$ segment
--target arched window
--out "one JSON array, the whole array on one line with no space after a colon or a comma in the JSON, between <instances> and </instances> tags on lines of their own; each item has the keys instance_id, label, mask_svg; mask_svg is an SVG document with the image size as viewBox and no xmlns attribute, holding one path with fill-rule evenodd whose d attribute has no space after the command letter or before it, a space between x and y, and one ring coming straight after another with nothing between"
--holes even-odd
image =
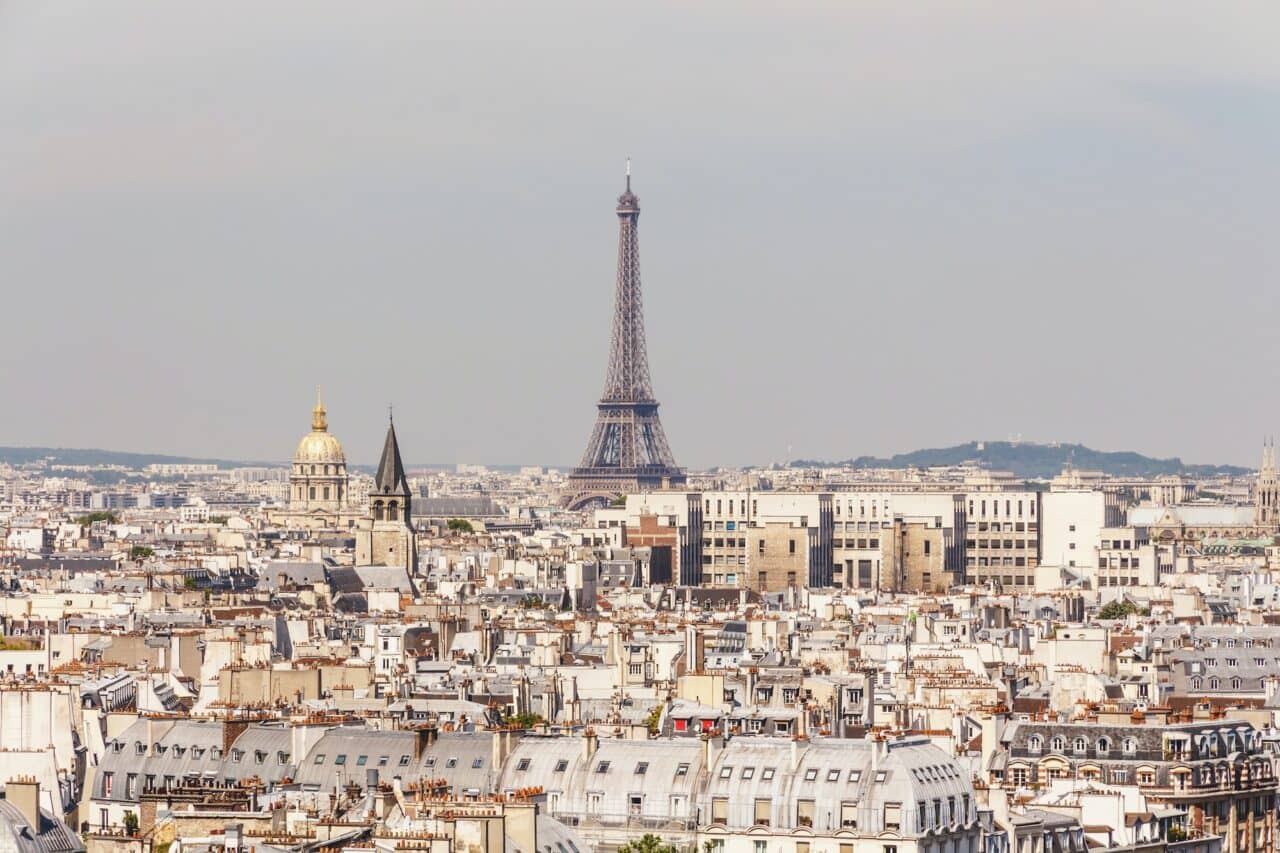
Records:
<instances>
[{"instance_id":1,"label":"arched window","mask_svg":"<svg viewBox=\"0 0 1280 853\"><path fill-rule=\"evenodd\" d=\"M1202 688L1203 680L1198 677L1191 679L1191 686L1193 690L1201 690Z\"/></svg>"},{"instance_id":2,"label":"arched window","mask_svg":"<svg viewBox=\"0 0 1280 853\"><path fill-rule=\"evenodd\" d=\"M1075 752L1081 754L1086 753L1088 746L1088 739L1082 736L1079 736L1074 739L1073 746Z\"/></svg>"},{"instance_id":3,"label":"arched window","mask_svg":"<svg viewBox=\"0 0 1280 853\"><path fill-rule=\"evenodd\" d=\"M1043 739L1038 735L1033 735L1028 739L1027 746L1029 752L1034 753L1039 753L1043 747Z\"/></svg>"},{"instance_id":4,"label":"arched window","mask_svg":"<svg viewBox=\"0 0 1280 853\"><path fill-rule=\"evenodd\" d=\"M1220 678L1214 677L1209 679L1209 689L1214 690L1218 690L1220 687Z\"/></svg>"},{"instance_id":5,"label":"arched window","mask_svg":"<svg viewBox=\"0 0 1280 853\"><path fill-rule=\"evenodd\" d=\"M323 489L323 497L326 501L330 499L330 487L326 486Z\"/></svg>"},{"instance_id":6,"label":"arched window","mask_svg":"<svg viewBox=\"0 0 1280 853\"><path fill-rule=\"evenodd\" d=\"M1106 737L1100 737L1096 744L1096 750L1098 755L1100 756L1108 754L1110 749L1110 740Z\"/></svg>"},{"instance_id":7,"label":"arched window","mask_svg":"<svg viewBox=\"0 0 1280 853\"><path fill-rule=\"evenodd\" d=\"M1231 688L1234 690L1240 690L1242 682L1241 678L1237 677L1233 677L1231 680Z\"/></svg>"},{"instance_id":8,"label":"arched window","mask_svg":"<svg viewBox=\"0 0 1280 853\"><path fill-rule=\"evenodd\" d=\"M1066 748L1066 741L1064 737L1059 735L1060 736L1055 736L1051 739L1050 746L1051 751L1058 752L1064 752Z\"/></svg>"},{"instance_id":9,"label":"arched window","mask_svg":"<svg viewBox=\"0 0 1280 853\"><path fill-rule=\"evenodd\" d=\"M314 463L313 465L312 463L310 473L313 475L317 473L317 467Z\"/></svg>"},{"instance_id":10,"label":"arched window","mask_svg":"<svg viewBox=\"0 0 1280 853\"><path fill-rule=\"evenodd\" d=\"M316 498L316 488L312 485L309 489L309 498L313 500Z\"/></svg>"},{"instance_id":11,"label":"arched window","mask_svg":"<svg viewBox=\"0 0 1280 853\"><path fill-rule=\"evenodd\" d=\"M1137 750L1137 743L1136 738L1128 737L1123 740L1122 746L1124 754L1134 754Z\"/></svg>"},{"instance_id":12,"label":"arched window","mask_svg":"<svg viewBox=\"0 0 1280 853\"><path fill-rule=\"evenodd\" d=\"M384 513L382 501L375 501L373 507L373 516L374 520L383 520Z\"/></svg>"},{"instance_id":13,"label":"arched window","mask_svg":"<svg viewBox=\"0 0 1280 853\"><path fill-rule=\"evenodd\" d=\"M398 521L398 507L397 502L393 500L388 503L387 510L387 519L391 521Z\"/></svg>"}]
</instances>

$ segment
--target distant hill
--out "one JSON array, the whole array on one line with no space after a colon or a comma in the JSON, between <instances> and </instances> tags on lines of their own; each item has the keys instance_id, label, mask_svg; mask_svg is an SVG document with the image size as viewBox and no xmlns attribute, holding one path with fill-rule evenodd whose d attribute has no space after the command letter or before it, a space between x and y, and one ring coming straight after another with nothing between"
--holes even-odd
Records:
<instances>
[{"instance_id":1,"label":"distant hill","mask_svg":"<svg viewBox=\"0 0 1280 853\"><path fill-rule=\"evenodd\" d=\"M867 468L918 468L972 464L993 470L1010 472L1022 478L1045 479L1058 475L1068 463L1078 470L1102 472L1114 476L1148 477L1169 474L1179 474L1191 476L1240 475L1250 473L1250 469L1236 466L1187 464L1177 457L1160 459L1129 451L1108 452L1095 450L1078 444L1038 444L1021 442L989 441L968 443L946 448L922 449L885 458L866 456L840 462L796 461L792 465L815 467L849 466Z\"/></svg>"},{"instance_id":2,"label":"distant hill","mask_svg":"<svg viewBox=\"0 0 1280 853\"><path fill-rule=\"evenodd\" d=\"M10 447L0 446L0 463L16 466L28 464L49 458L54 464L78 466L94 466L115 465L134 470L141 470L150 464L215 464L220 468L227 469L239 467L288 467L288 460L263 461L250 461L126 452L86 448ZM433 469L452 470L454 463L406 463L407 469ZM372 464L349 463L349 470L373 474L377 466L376 462ZM522 465L487 465L491 470L513 472L518 471Z\"/></svg>"},{"instance_id":3,"label":"distant hill","mask_svg":"<svg viewBox=\"0 0 1280 853\"><path fill-rule=\"evenodd\" d=\"M151 464L216 464L220 467L227 468L248 465L281 463L251 463L226 460L155 454L135 453L86 448L11 447L0 447L0 462L12 465L22 465L49 458L54 464L84 466L117 465L133 469L140 469Z\"/></svg>"}]
</instances>

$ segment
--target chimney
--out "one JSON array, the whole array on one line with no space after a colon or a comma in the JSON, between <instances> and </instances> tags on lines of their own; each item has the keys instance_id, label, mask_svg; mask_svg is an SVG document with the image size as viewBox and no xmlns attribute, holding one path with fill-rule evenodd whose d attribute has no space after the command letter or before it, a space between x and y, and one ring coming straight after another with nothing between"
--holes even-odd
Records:
<instances>
[{"instance_id":1,"label":"chimney","mask_svg":"<svg viewBox=\"0 0 1280 853\"><path fill-rule=\"evenodd\" d=\"M415 759L420 759L427 749L436 742L438 734L437 728L433 725L426 725L415 730L416 737L415 746Z\"/></svg>"},{"instance_id":2,"label":"chimney","mask_svg":"<svg viewBox=\"0 0 1280 853\"><path fill-rule=\"evenodd\" d=\"M595 754L598 748L598 736L593 727L588 727L584 730L583 737L583 750L584 762L589 762Z\"/></svg>"},{"instance_id":3,"label":"chimney","mask_svg":"<svg viewBox=\"0 0 1280 853\"><path fill-rule=\"evenodd\" d=\"M5 799L16 807L28 824L38 833L40 825L40 811L39 804L40 788L39 783L34 776L19 776L8 781L5 790Z\"/></svg>"},{"instance_id":4,"label":"chimney","mask_svg":"<svg viewBox=\"0 0 1280 853\"><path fill-rule=\"evenodd\" d=\"M244 719L227 719L223 721L223 741L222 746L224 755L229 755L232 747L234 743L238 738L247 728L249 723Z\"/></svg>"}]
</instances>

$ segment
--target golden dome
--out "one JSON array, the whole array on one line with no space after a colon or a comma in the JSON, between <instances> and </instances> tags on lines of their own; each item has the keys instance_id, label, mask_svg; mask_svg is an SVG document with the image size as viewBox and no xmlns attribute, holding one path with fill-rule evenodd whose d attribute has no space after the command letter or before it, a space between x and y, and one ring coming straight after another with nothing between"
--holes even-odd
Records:
<instances>
[{"instance_id":1,"label":"golden dome","mask_svg":"<svg viewBox=\"0 0 1280 853\"><path fill-rule=\"evenodd\" d=\"M327 431L327 412L320 399L319 389L317 389L317 400L312 419L312 431L301 439L297 448L294 461L300 463L338 463L345 464L345 456L341 443Z\"/></svg>"}]
</instances>

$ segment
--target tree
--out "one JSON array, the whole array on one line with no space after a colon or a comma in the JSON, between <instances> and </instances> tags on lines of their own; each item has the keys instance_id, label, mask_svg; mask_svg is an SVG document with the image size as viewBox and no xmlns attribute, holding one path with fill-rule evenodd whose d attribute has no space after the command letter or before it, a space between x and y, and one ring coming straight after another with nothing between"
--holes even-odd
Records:
<instances>
[{"instance_id":1,"label":"tree","mask_svg":"<svg viewBox=\"0 0 1280 853\"><path fill-rule=\"evenodd\" d=\"M77 523L84 526L88 526L100 521L112 524L118 523L118 518L114 513L107 511L94 511L78 518Z\"/></svg>"},{"instance_id":2,"label":"tree","mask_svg":"<svg viewBox=\"0 0 1280 853\"><path fill-rule=\"evenodd\" d=\"M148 546L136 545L131 548L130 555L130 560L140 560L149 558L154 555L154 550Z\"/></svg>"},{"instance_id":3,"label":"tree","mask_svg":"<svg viewBox=\"0 0 1280 853\"><path fill-rule=\"evenodd\" d=\"M626 496L620 495L612 500L609 505L612 507L626 507Z\"/></svg>"},{"instance_id":4,"label":"tree","mask_svg":"<svg viewBox=\"0 0 1280 853\"><path fill-rule=\"evenodd\" d=\"M531 712L523 712L518 714L513 715L505 720L507 724L516 726L522 729L530 729L547 721L542 716Z\"/></svg>"},{"instance_id":5,"label":"tree","mask_svg":"<svg viewBox=\"0 0 1280 853\"><path fill-rule=\"evenodd\" d=\"M139 825L139 821L137 815L132 811L126 811L123 816L123 823L125 831L128 835L133 836L138 833Z\"/></svg>"},{"instance_id":6,"label":"tree","mask_svg":"<svg viewBox=\"0 0 1280 853\"><path fill-rule=\"evenodd\" d=\"M678 853L678 849L675 845L667 844L659 836L647 833L639 839L628 842L617 849L618 853Z\"/></svg>"},{"instance_id":7,"label":"tree","mask_svg":"<svg viewBox=\"0 0 1280 853\"><path fill-rule=\"evenodd\" d=\"M1140 613L1141 609L1132 603L1127 601L1116 600L1108 603L1101 608L1098 613L1098 619L1111 620L1122 619L1133 613Z\"/></svg>"},{"instance_id":8,"label":"tree","mask_svg":"<svg viewBox=\"0 0 1280 853\"><path fill-rule=\"evenodd\" d=\"M468 520L460 518L452 518L447 523L447 529L454 532L469 533L474 533L473 527Z\"/></svg>"},{"instance_id":9,"label":"tree","mask_svg":"<svg viewBox=\"0 0 1280 853\"><path fill-rule=\"evenodd\" d=\"M645 723L648 729L651 734L657 734L659 725L663 709L661 705L657 705L652 708L646 718Z\"/></svg>"}]
</instances>

